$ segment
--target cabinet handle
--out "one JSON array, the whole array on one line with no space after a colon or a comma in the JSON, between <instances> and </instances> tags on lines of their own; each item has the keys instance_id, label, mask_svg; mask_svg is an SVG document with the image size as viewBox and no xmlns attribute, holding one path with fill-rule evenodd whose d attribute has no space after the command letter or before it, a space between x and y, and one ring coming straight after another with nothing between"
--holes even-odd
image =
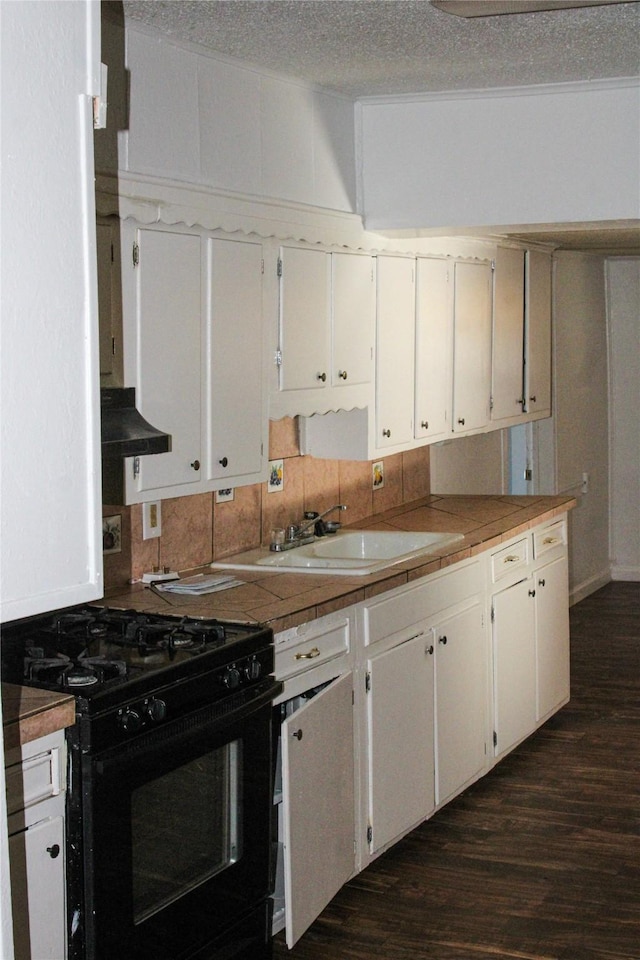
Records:
<instances>
[{"instance_id":1,"label":"cabinet handle","mask_svg":"<svg viewBox=\"0 0 640 960\"><path fill-rule=\"evenodd\" d=\"M391 432L390 429L383 429L382 432L382 436L385 437L389 438L391 436Z\"/></svg>"},{"instance_id":2,"label":"cabinet handle","mask_svg":"<svg viewBox=\"0 0 640 960\"><path fill-rule=\"evenodd\" d=\"M299 741L303 738L303 732L300 728L292 733L292 737L297 739Z\"/></svg>"},{"instance_id":3,"label":"cabinet handle","mask_svg":"<svg viewBox=\"0 0 640 960\"><path fill-rule=\"evenodd\" d=\"M538 585L542 587L543 587L547 584L546 583L545 579L539 579L538 581Z\"/></svg>"},{"instance_id":4,"label":"cabinet handle","mask_svg":"<svg viewBox=\"0 0 640 960\"><path fill-rule=\"evenodd\" d=\"M60 847L58 844L54 844L46 849L52 859L56 859L59 855L60 851Z\"/></svg>"},{"instance_id":5,"label":"cabinet handle","mask_svg":"<svg viewBox=\"0 0 640 960\"><path fill-rule=\"evenodd\" d=\"M339 371L338 375L341 380L346 381L348 375L346 370Z\"/></svg>"},{"instance_id":6,"label":"cabinet handle","mask_svg":"<svg viewBox=\"0 0 640 960\"><path fill-rule=\"evenodd\" d=\"M543 544L545 545L549 545L554 544L558 542L560 542L558 538L552 537L547 537L543 539Z\"/></svg>"},{"instance_id":7,"label":"cabinet handle","mask_svg":"<svg viewBox=\"0 0 640 960\"><path fill-rule=\"evenodd\" d=\"M317 647L313 647L308 653L297 653L295 656L295 660L313 659L320 655L320 651Z\"/></svg>"},{"instance_id":8,"label":"cabinet handle","mask_svg":"<svg viewBox=\"0 0 640 960\"><path fill-rule=\"evenodd\" d=\"M504 558L503 562L506 563L511 563L516 562L521 559L518 555L508 555L508 556Z\"/></svg>"},{"instance_id":9,"label":"cabinet handle","mask_svg":"<svg viewBox=\"0 0 640 960\"><path fill-rule=\"evenodd\" d=\"M457 423L460 425L465 425L465 418L458 418Z\"/></svg>"},{"instance_id":10,"label":"cabinet handle","mask_svg":"<svg viewBox=\"0 0 640 960\"><path fill-rule=\"evenodd\" d=\"M443 636L438 638L438 642L444 645L448 644L447 643L447 636L445 635Z\"/></svg>"},{"instance_id":11,"label":"cabinet handle","mask_svg":"<svg viewBox=\"0 0 640 960\"><path fill-rule=\"evenodd\" d=\"M323 382L325 382L327 378L326 372L322 372L317 374L317 379Z\"/></svg>"},{"instance_id":12,"label":"cabinet handle","mask_svg":"<svg viewBox=\"0 0 640 960\"><path fill-rule=\"evenodd\" d=\"M190 465L195 471L199 471L200 469L200 461L196 459Z\"/></svg>"},{"instance_id":13,"label":"cabinet handle","mask_svg":"<svg viewBox=\"0 0 640 960\"><path fill-rule=\"evenodd\" d=\"M428 430L429 425L428 421L424 420L422 421L421 422L421 428L426 430L427 428Z\"/></svg>"},{"instance_id":14,"label":"cabinet handle","mask_svg":"<svg viewBox=\"0 0 640 960\"><path fill-rule=\"evenodd\" d=\"M534 590L530 590L528 591L528 595L531 597L535 597L536 593L535 588Z\"/></svg>"},{"instance_id":15,"label":"cabinet handle","mask_svg":"<svg viewBox=\"0 0 640 960\"><path fill-rule=\"evenodd\" d=\"M524 407L525 403L525 398L523 397L516 399L516 405L520 405Z\"/></svg>"},{"instance_id":16,"label":"cabinet handle","mask_svg":"<svg viewBox=\"0 0 640 960\"><path fill-rule=\"evenodd\" d=\"M434 649L433 645L430 645L425 648L425 653L428 655L433 655Z\"/></svg>"},{"instance_id":17,"label":"cabinet handle","mask_svg":"<svg viewBox=\"0 0 640 960\"><path fill-rule=\"evenodd\" d=\"M530 402L537 402L537 398L536 395L533 395L529 397Z\"/></svg>"},{"instance_id":18,"label":"cabinet handle","mask_svg":"<svg viewBox=\"0 0 640 960\"><path fill-rule=\"evenodd\" d=\"M219 464L225 469L228 465L228 459L226 456L219 460Z\"/></svg>"}]
</instances>

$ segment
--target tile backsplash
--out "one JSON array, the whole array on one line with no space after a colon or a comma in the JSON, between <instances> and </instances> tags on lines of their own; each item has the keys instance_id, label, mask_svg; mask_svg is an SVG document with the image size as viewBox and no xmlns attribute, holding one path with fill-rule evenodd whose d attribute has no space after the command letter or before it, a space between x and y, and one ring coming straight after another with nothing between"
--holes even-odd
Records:
<instances>
[{"instance_id":1,"label":"tile backsplash","mask_svg":"<svg viewBox=\"0 0 640 960\"><path fill-rule=\"evenodd\" d=\"M116 594L131 580L156 567L167 567L181 572L269 542L271 530L300 520L305 510L323 511L338 503L346 503L349 509L339 518L346 524L353 524L392 508L428 495L430 491L429 447L384 457L384 486L373 490L371 462L323 460L299 454L297 419L286 418L270 422L269 459L283 459L284 483L276 492L267 492L267 483L234 488L233 500L217 503L215 492L162 500L162 532L160 537L142 540L142 506L104 506L104 516L122 514L121 552L104 555L105 596Z\"/></svg>"}]
</instances>

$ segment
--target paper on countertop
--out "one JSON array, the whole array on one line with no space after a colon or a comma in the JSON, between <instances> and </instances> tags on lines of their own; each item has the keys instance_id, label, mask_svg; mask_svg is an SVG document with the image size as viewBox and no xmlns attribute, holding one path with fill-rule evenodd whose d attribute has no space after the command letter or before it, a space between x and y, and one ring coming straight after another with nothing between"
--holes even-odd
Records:
<instances>
[{"instance_id":1,"label":"paper on countertop","mask_svg":"<svg viewBox=\"0 0 640 960\"><path fill-rule=\"evenodd\" d=\"M201 574L186 578L155 584L157 590L176 594L197 595L206 594L229 589L239 585L244 585L244 581L229 575L213 576L206 576Z\"/></svg>"}]
</instances>

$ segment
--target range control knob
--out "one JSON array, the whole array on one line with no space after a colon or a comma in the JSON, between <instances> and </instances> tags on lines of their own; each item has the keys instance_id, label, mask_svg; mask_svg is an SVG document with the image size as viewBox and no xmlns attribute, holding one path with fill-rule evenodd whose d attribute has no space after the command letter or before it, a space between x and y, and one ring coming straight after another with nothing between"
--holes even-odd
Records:
<instances>
[{"instance_id":1,"label":"range control knob","mask_svg":"<svg viewBox=\"0 0 640 960\"><path fill-rule=\"evenodd\" d=\"M224 673L222 681L225 687L229 689L235 689L240 685L241 679L240 671L235 667L228 667Z\"/></svg>"},{"instance_id":2,"label":"range control knob","mask_svg":"<svg viewBox=\"0 0 640 960\"><path fill-rule=\"evenodd\" d=\"M165 719L167 710L166 704L163 700L156 698L151 698L146 705L146 712L149 719L154 722L159 722Z\"/></svg>"},{"instance_id":3,"label":"range control knob","mask_svg":"<svg viewBox=\"0 0 640 960\"><path fill-rule=\"evenodd\" d=\"M118 722L122 730L128 733L134 733L141 729L142 721L140 714L136 711L130 708L126 708L123 712L118 715Z\"/></svg>"},{"instance_id":4,"label":"range control knob","mask_svg":"<svg viewBox=\"0 0 640 960\"><path fill-rule=\"evenodd\" d=\"M244 671L247 680L252 681L258 680L262 672L262 666L259 660L253 657L246 665Z\"/></svg>"}]
</instances>

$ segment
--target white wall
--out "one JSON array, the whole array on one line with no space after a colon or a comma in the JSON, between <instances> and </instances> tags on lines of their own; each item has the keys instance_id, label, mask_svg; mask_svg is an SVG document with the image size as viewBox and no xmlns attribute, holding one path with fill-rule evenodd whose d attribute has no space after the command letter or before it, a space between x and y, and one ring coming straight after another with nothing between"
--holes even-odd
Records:
<instances>
[{"instance_id":1,"label":"white wall","mask_svg":"<svg viewBox=\"0 0 640 960\"><path fill-rule=\"evenodd\" d=\"M118 162L121 170L142 175L165 178L245 195L265 197L345 211L355 210L354 107L350 100L311 89L307 86L262 73L216 57L192 45L180 45L139 28L126 26L126 67L129 72L130 94L128 129L120 134ZM122 60L122 32L105 22L111 49L103 54L115 64ZM113 169L113 158L107 151L107 144L97 143L96 164L98 170Z\"/></svg>"},{"instance_id":2,"label":"white wall","mask_svg":"<svg viewBox=\"0 0 640 960\"><path fill-rule=\"evenodd\" d=\"M498 430L483 434L459 438L430 446L430 472L432 493L449 494L488 495L508 493L507 431Z\"/></svg>"},{"instance_id":3,"label":"white wall","mask_svg":"<svg viewBox=\"0 0 640 960\"><path fill-rule=\"evenodd\" d=\"M640 581L640 259L609 259L606 264L607 294L607 307L610 347L610 389L611 565L612 579Z\"/></svg>"},{"instance_id":4,"label":"white wall","mask_svg":"<svg viewBox=\"0 0 640 960\"><path fill-rule=\"evenodd\" d=\"M434 228L443 229L626 219L640 217L640 84L635 80L482 92L364 100L360 105L361 153L359 160L362 196L361 207L367 229Z\"/></svg>"},{"instance_id":5,"label":"white wall","mask_svg":"<svg viewBox=\"0 0 640 960\"><path fill-rule=\"evenodd\" d=\"M574 603L610 580L609 548L608 373L604 272L603 258L579 253L559 252L554 255L553 299L555 372L554 383L554 410L555 474L556 492L570 492L578 496L578 507L570 512L570 591ZM589 475L588 494L580 493L583 472Z\"/></svg>"}]
</instances>

